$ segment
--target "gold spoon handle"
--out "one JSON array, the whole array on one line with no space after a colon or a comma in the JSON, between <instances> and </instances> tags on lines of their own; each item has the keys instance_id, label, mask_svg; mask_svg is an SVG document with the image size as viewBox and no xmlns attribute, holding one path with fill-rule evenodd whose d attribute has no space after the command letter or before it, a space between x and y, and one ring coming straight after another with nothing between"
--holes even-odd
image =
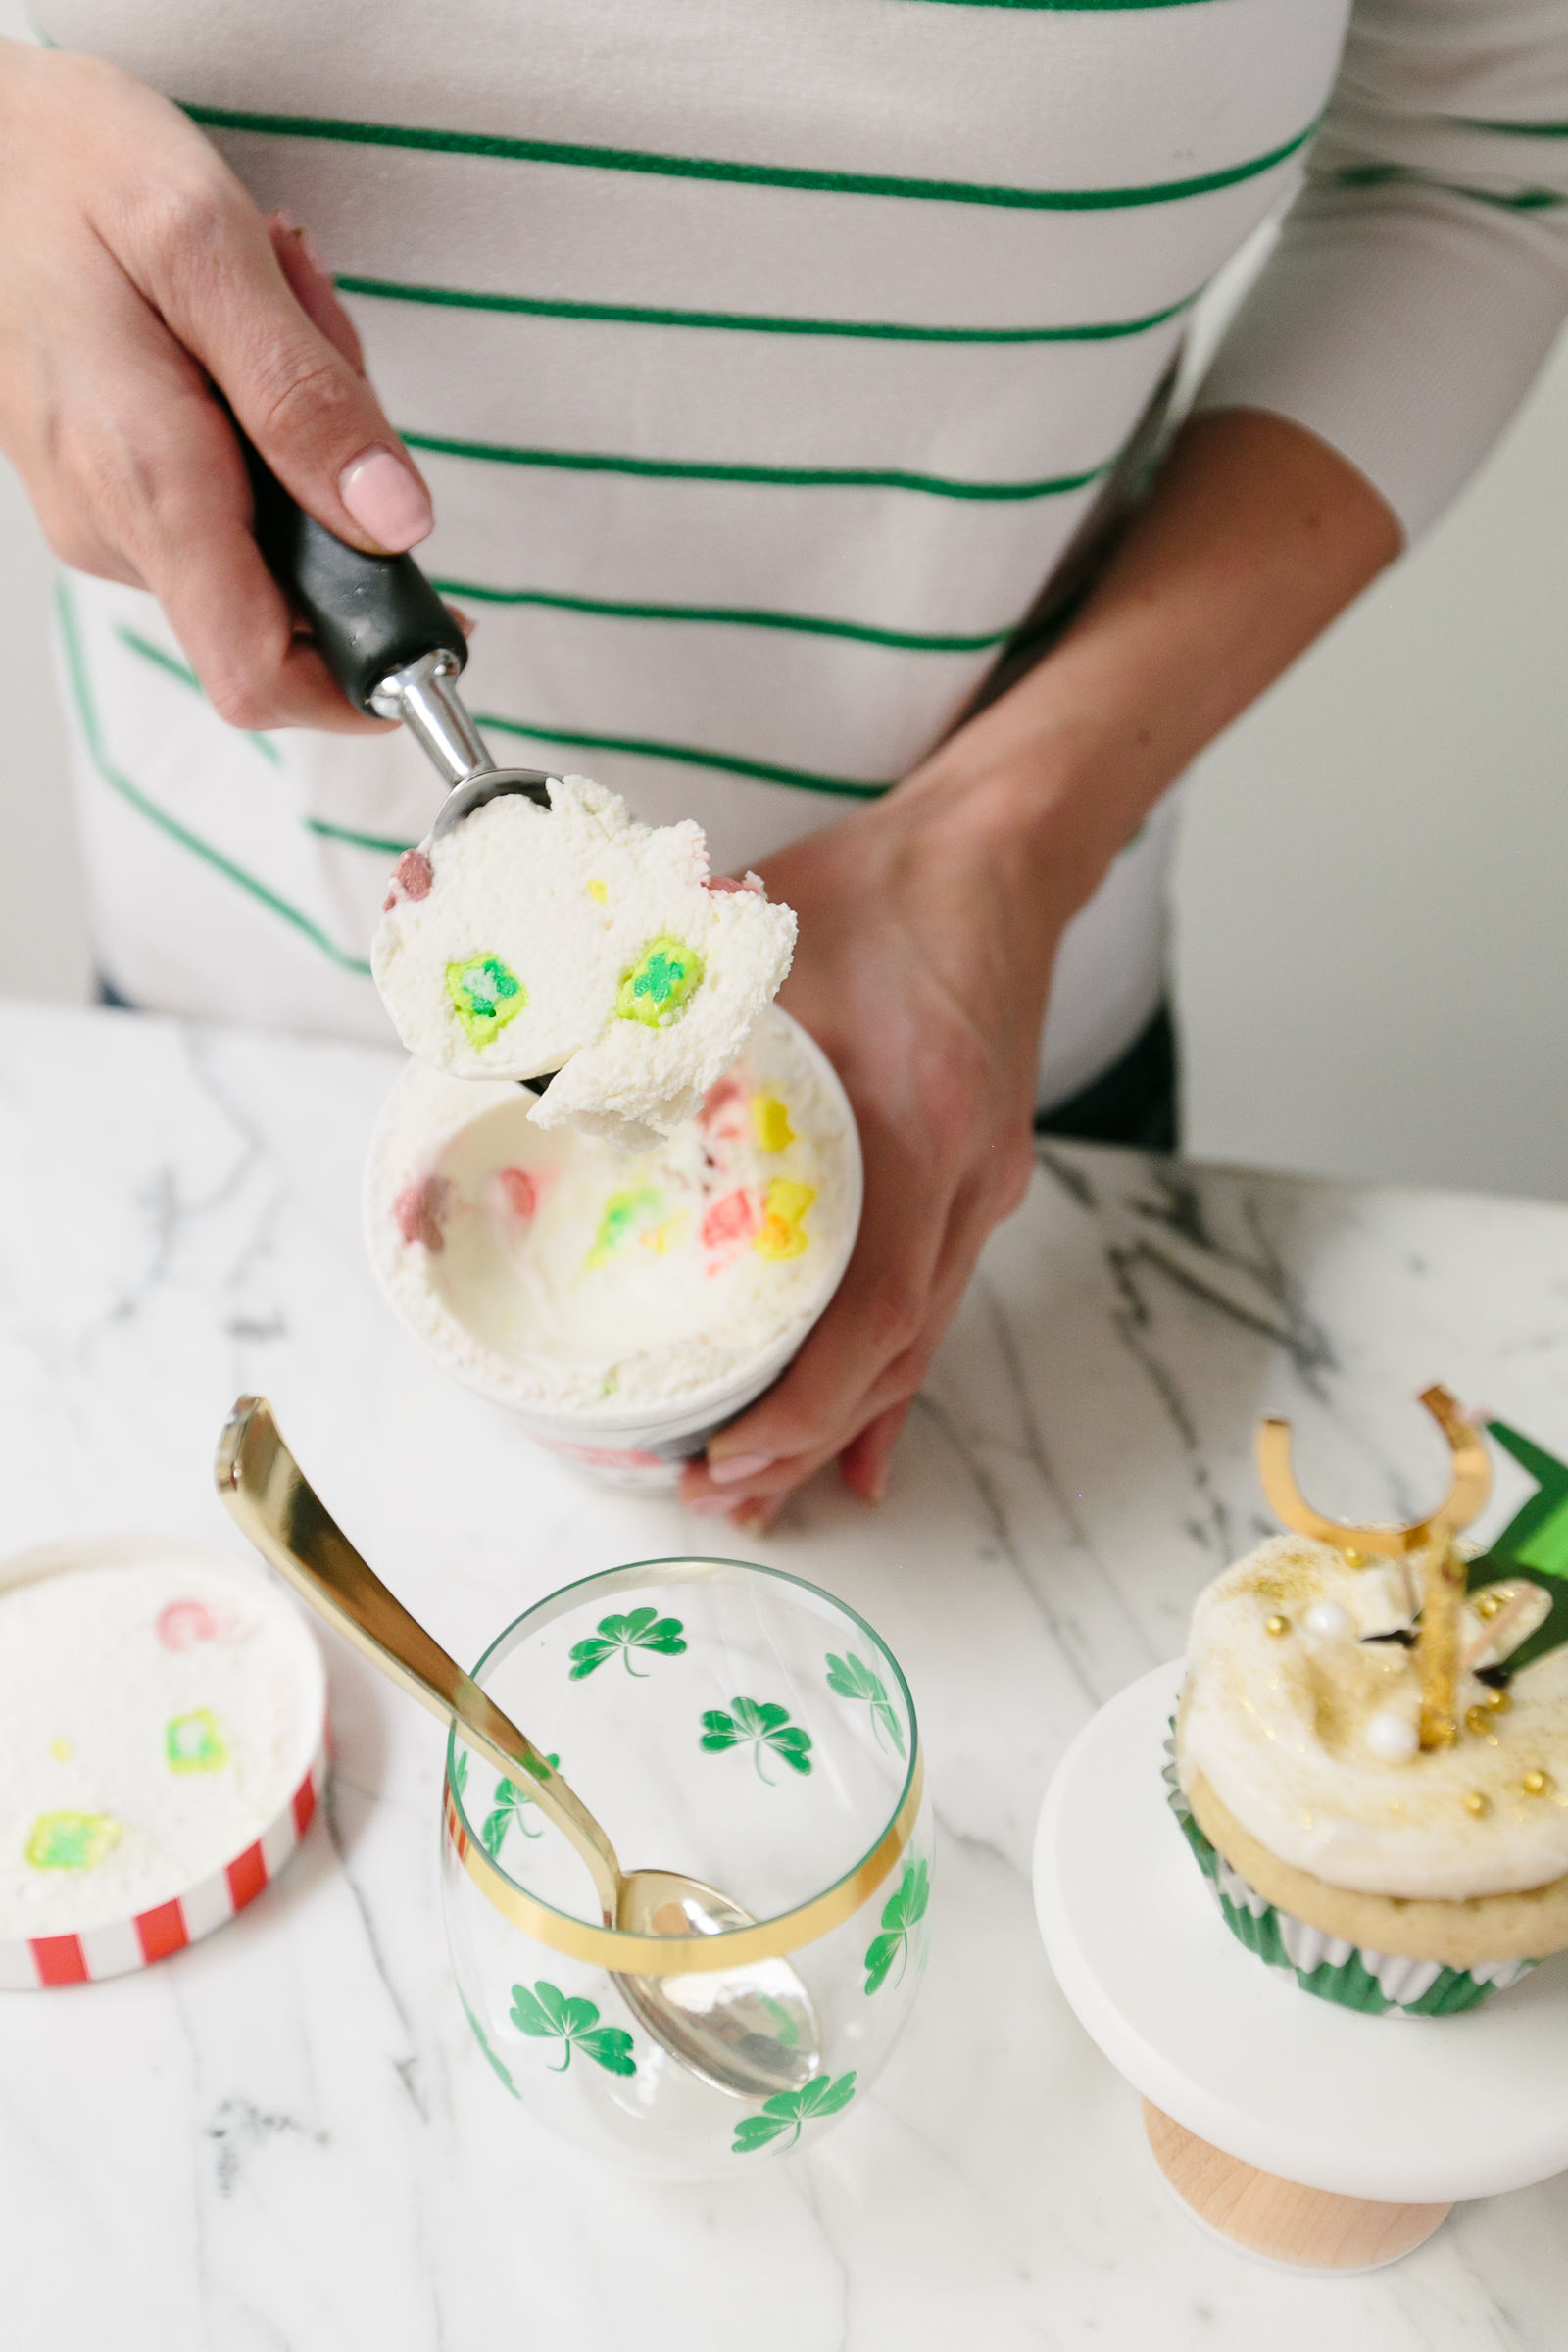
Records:
<instances>
[{"instance_id":1,"label":"gold spoon handle","mask_svg":"<svg viewBox=\"0 0 1568 2352\"><path fill-rule=\"evenodd\" d=\"M599 1823L545 1757L380 1582L327 1513L281 1438L267 1399L243 1396L234 1404L220 1441L214 1471L221 1498L251 1543L307 1602L385 1674L440 1719L458 1726L465 1740L508 1778L519 1769L528 1776L530 1797L574 1846L591 1874L607 1926L615 1924L621 1873L614 1851Z\"/></svg>"}]
</instances>

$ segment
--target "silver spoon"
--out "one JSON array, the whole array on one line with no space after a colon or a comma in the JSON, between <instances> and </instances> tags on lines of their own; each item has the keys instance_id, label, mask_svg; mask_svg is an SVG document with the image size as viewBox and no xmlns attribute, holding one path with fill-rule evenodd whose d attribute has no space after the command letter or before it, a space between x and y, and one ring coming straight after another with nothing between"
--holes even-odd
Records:
<instances>
[{"instance_id":1,"label":"silver spoon","mask_svg":"<svg viewBox=\"0 0 1568 2352\"><path fill-rule=\"evenodd\" d=\"M705 1936L756 1924L752 1915L721 1892L685 1875L653 1868L624 1872L606 1833L560 1773L392 1595L332 1521L286 1447L266 1399L241 1396L223 1428L214 1469L220 1496L253 1544L305 1600L391 1680L418 1700L506 1775L526 1773L530 1797L573 1846L591 1874L605 1926L644 1936ZM646 2032L682 2066L717 2088L751 2101L804 2085L821 2067L821 2030L808 1992L785 1960L773 1958L740 1967L663 1976L614 1975L614 1984Z\"/></svg>"}]
</instances>

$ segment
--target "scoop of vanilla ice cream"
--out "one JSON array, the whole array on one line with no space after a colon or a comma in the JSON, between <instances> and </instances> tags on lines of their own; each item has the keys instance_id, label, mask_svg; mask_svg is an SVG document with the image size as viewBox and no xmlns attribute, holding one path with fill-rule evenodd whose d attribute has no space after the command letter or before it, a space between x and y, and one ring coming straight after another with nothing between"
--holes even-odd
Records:
<instances>
[{"instance_id":1,"label":"scoop of vanilla ice cream","mask_svg":"<svg viewBox=\"0 0 1568 2352\"><path fill-rule=\"evenodd\" d=\"M731 1065L790 969L797 920L789 906L770 905L755 876L743 886L710 882L705 835L694 821L655 828L635 820L619 796L584 777L551 780L549 811L523 796L502 796L404 858L397 870L371 953L373 976L405 1046L421 1059L456 1076L521 1079L558 1072L530 1117L543 1128L568 1126L642 1150L693 1117L710 1086Z\"/></svg>"}]
</instances>

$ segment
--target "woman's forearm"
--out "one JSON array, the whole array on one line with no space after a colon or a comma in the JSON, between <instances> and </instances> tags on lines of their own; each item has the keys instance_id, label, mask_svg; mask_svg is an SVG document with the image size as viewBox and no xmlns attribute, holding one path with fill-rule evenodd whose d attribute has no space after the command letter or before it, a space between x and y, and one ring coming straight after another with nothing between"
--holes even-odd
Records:
<instances>
[{"instance_id":1,"label":"woman's forearm","mask_svg":"<svg viewBox=\"0 0 1568 2352\"><path fill-rule=\"evenodd\" d=\"M1205 746L1261 693L1401 549L1401 530L1390 508L1359 472L1313 435L1274 415L1239 410L1206 414L1189 423L1086 605L1052 653L1022 680L941 746L903 789L948 793L957 785L992 804L988 814L1040 860L1041 880L1063 916L1081 905L1156 800Z\"/></svg>"}]
</instances>

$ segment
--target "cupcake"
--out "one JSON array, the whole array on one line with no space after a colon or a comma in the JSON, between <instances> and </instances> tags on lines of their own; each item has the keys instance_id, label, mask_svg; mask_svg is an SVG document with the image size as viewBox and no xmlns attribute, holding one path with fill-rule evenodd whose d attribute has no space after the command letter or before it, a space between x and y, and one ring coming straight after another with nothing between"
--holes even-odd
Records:
<instances>
[{"instance_id":1,"label":"cupcake","mask_svg":"<svg viewBox=\"0 0 1568 2352\"><path fill-rule=\"evenodd\" d=\"M1568 1942L1568 1650L1556 1622L1564 1590L1539 1494L1485 1556L1464 1559L1454 1544L1455 1526L1481 1509L1491 1478L1481 1439L1443 1391L1424 1396L1452 1443L1459 1469L1449 1505L1413 1529L1336 1528L1303 1505L1288 1473L1288 1433L1276 1423L1264 1466L1271 1501L1294 1530L1264 1543L1214 1580L1197 1602L1167 1776L1173 1808L1232 1932L1255 1954L1317 1995L1369 2014L1450 2015L1475 2007ZM1498 1424L1493 1432L1543 1480L1568 1471Z\"/></svg>"}]
</instances>

